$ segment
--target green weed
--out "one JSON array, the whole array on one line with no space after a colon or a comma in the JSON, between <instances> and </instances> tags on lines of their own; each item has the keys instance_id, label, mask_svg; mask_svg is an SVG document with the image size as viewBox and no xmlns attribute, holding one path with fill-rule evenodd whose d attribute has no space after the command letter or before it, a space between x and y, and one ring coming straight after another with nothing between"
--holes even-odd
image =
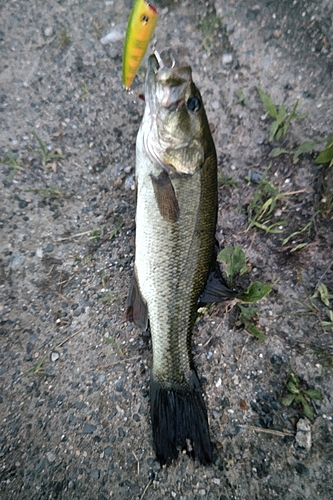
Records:
<instances>
[{"instance_id":1,"label":"green weed","mask_svg":"<svg viewBox=\"0 0 333 500\"><path fill-rule=\"evenodd\" d=\"M32 134L39 146L39 149L33 150L40 158L42 163L42 166L45 167L47 163L49 163L53 161L54 160L66 158L63 154L56 151L49 151L47 147L42 141L39 137L36 132L33 131Z\"/></svg>"},{"instance_id":2,"label":"green weed","mask_svg":"<svg viewBox=\"0 0 333 500\"><path fill-rule=\"evenodd\" d=\"M56 186L50 186L52 187L44 188L37 188L25 190L25 192L32 192L37 193L44 199L59 198L63 196L63 194L60 189Z\"/></svg>"},{"instance_id":3,"label":"green weed","mask_svg":"<svg viewBox=\"0 0 333 500\"><path fill-rule=\"evenodd\" d=\"M103 335L103 339L106 343L111 344L120 356L123 356L124 354L122 350L119 345L114 338L109 337L105 335Z\"/></svg>"},{"instance_id":4,"label":"green weed","mask_svg":"<svg viewBox=\"0 0 333 500\"><path fill-rule=\"evenodd\" d=\"M89 93L89 88L86 82L83 82L80 90L80 96L81 98L85 96Z\"/></svg>"},{"instance_id":5,"label":"green weed","mask_svg":"<svg viewBox=\"0 0 333 500\"><path fill-rule=\"evenodd\" d=\"M96 241L102 239L104 232L104 226L99 227L101 228L93 228L91 231L90 238L91 240Z\"/></svg>"},{"instance_id":6,"label":"green weed","mask_svg":"<svg viewBox=\"0 0 333 500\"><path fill-rule=\"evenodd\" d=\"M330 293L327 287L324 283L320 283L316 291L312 297L312 298L316 298L319 297L322 302L328 307L330 306L330 304L329 300L332 299L333 299L333 294Z\"/></svg>"},{"instance_id":7,"label":"green weed","mask_svg":"<svg viewBox=\"0 0 333 500\"><path fill-rule=\"evenodd\" d=\"M326 145L324 149L318 156L315 161L318 164L328 164L329 167L333 166L333 133L328 139Z\"/></svg>"},{"instance_id":8,"label":"green weed","mask_svg":"<svg viewBox=\"0 0 333 500\"><path fill-rule=\"evenodd\" d=\"M299 230L292 233L282 241L282 246L284 246L288 244L290 240L293 240L291 245L295 245L290 250L290 252L294 252L302 249L308 245L308 241L301 241L305 237L310 237L310 233L313 225L314 220L318 213L317 211L310 220L304 227ZM296 242L300 240L301 240L299 243Z\"/></svg>"},{"instance_id":9,"label":"green weed","mask_svg":"<svg viewBox=\"0 0 333 500\"><path fill-rule=\"evenodd\" d=\"M269 181L266 179L268 171L271 167L271 163L266 169L260 181L252 199L248 206L247 213L248 211L248 226L245 232L247 232L253 227L263 230L267 233L276 234L282 233L284 230L283 226L286 224L284 221L272 222L272 219L278 206L278 202L298 193L304 192L304 190L300 190L296 191L283 193Z\"/></svg>"},{"instance_id":10,"label":"green weed","mask_svg":"<svg viewBox=\"0 0 333 500\"><path fill-rule=\"evenodd\" d=\"M308 389L306 384L295 374L291 373L285 387L288 392L288 394L282 398L282 403L284 406L297 405L301 405L304 414L308 419L313 420L314 418L314 410L311 404L311 400L322 400L322 395L320 390L314 389Z\"/></svg>"},{"instance_id":11,"label":"green weed","mask_svg":"<svg viewBox=\"0 0 333 500\"><path fill-rule=\"evenodd\" d=\"M205 51L209 53L213 47L214 39L214 33L219 26L221 21L219 17L214 13L209 13L201 19L198 26L202 32L202 44Z\"/></svg>"},{"instance_id":12,"label":"green weed","mask_svg":"<svg viewBox=\"0 0 333 500\"><path fill-rule=\"evenodd\" d=\"M315 149L316 145L317 144L313 141L304 141L298 148L294 150L289 150L281 148L274 148L271 152L270 154L272 158L278 157L279 155L284 154L292 155L292 158L293 164L297 164L301 155L305 153L307 153L311 152Z\"/></svg>"},{"instance_id":13,"label":"green weed","mask_svg":"<svg viewBox=\"0 0 333 500\"><path fill-rule=\"evenodd\" d=\"M111 292L107 295L99 298L99 300L106 302L112 302L116 299L115 298Z\"/></svg>"},{"instance_id":14,"label":"green weed","mask_svg":"<svg viewBox=\"0 0 333 500\"><path fill-rule=\"evenodd\" d=\"M245 95L242 89L237 89L235 92L235 104L239 104L243 106L248 107L250 106L250 102L248 98Z\"/></svg>"},{"instance_id":15,"label":"green weed","mask_svg":"<svg viewBox=\"0 0 333 500\"><path fill-rule=\"evenodd\" d=\"M46 376L49 375L43 368L43 364L45 360L46 356L47 355L44 355L26 372L25 371L24 376L28 376L31 374Z\"/></svg>"},{"instance_id":16,"label":"green weed","mask_svg":"<svg viewBox=\"0 0 333 500\"><path fill-rule=\"evenodd\" d=\"M291 121L294 120L300 119L305 117L305 114L295 114L298 106L299 100L296 101L290 114L287 114L286 107L284 103L279 107L276 106L268 94L265 93L261 88L257 87L258 92L262 101L264 105L265 111L268 116L273 119L270 129L269 140L271 143L274 140L278 141L285 136L289 128Z\"/></svg>"},{"instance_id":17,"label":"green weed","mask_svg":"<svg viewBox=\"0 0 333 500\"><path fill-rule=\"evenodd\" d=\"M243 327L246 331L262 341L267 337L257 324L257 318L258 308L247 305L251 303L257 302L270 293L272 289L272 285L266 283L254 282L248 286L247 290L238 296L236 306L238 309L238 316L235 324L239 327ZM244 251L239 246L227 247L222 250L217 257L217 261L225 264L224 273L228 284L230 288L234 288L233 284L237 277L241 276L249 272L250 266L247 265Z\"/></svg>"},{"instance_id":18,"label":"green weed","mask_svg":"<svg viewBox=\"0 0 333 500\"><path fill-rule=\"evenodd\" d=\"M10 170L7 176L8 179L11 180L14 178L17 173L23 170L23 168L20 163L20 159L19 156L10 151L6 155L4 159L0 160L0 164L6 165L10 167Z\"/></svg>"},{"instance_id":19,"label":"green weed","mask_svg":"<svg viewBox=\"0 0 333 500\"><path fill-rule=\"evenodd\" d=\"M238 186L237 182L231 177L227 177L220 173L218 173L218 187L226 186L229 185L229 186L234 188Z\"/></svg>"},{"instance_id":20,"label":"green weed","mask_svg":"<svg viewBox=\"0 0 333 500\"><path fill-rule=\"evenodd\" d=\"M245 253L240 247L236 246L235 247L229 246L221 250L217 257L217 261L226 265L224 272L229 287L231 287L236 276L240 276L248 272L246 261Z\"/></svg>"},{"instance_id":21,"label":"green weed","mask_svg":"<svg viewBox=\"0 0 333 500\"><path fill-rule=\"evenodd\" d=\"M60 49L64 49L68 47L71 41L71 39L69 35L66 27L63 27L60 32L58 38L58 45Z\"/></svg>"},{"instance_id":22,"label":"green weed","mask_svg":"<svg viewBox=\"0 0 333 500\"><path fill-rule=\"evenodd\" d=\"M115 237L118 233L121 227L122 223L122 218L120 217L118 217L115 228L110 232L109 239L110 240Z\"/></svg>"},{"instance_id":23,"label":"green weed","mask_svg":"<svg viewBox=\"0 0 333 500\"><path fill-rule=\"evenodd\" d=\"M318 298L319 297L321 301L326 307L330 307L330 299L333 299L333 294L329 292L328 288L327 287L324 283L320 283L315 293L313 294L312 299L314 298ZM328 320L321 320L321 322L323 329L328 328L333 328L333 309L328 309L330 310L326 310Z\"/></svg>"}]
</instances>

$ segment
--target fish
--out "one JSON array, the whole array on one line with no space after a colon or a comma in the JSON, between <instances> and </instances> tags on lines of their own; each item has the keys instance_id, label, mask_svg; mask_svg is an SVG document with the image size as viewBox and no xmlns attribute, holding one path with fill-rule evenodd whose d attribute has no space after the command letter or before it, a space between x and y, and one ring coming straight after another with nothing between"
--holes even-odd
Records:
<instances>
[{"instance_id":1,"label":"fish","mask_svg":"<svg viewBox=\"0 0 333 500\"><path fill-rule=\"evenodd\" d=\"M166 67L159 54L155 53L149 57L145 83L145 108L136 143L136 185L137 189L135 254L134 271L126 306L126 317L143 330L150 329L152 342L153 357L150 386L150 401L152 429L156 457L162 465L170 465L184 449L190 457L207 466L212 460L212 451L206 407L202 390L191 353L192 332L199 303L223 300L232 296L234 292L228 288L216 263L216 243L215 236L218 203L217 192L217 159L214 143L200 93L193 81L191 66Z\"/></svg>"},{"instance_id":2,"label":"fish","mask_svg":"<svg viewBox=\"0 0 333 500\"><path fill-rule=\"evenodd\" d=\"M145 0L135 0L129 19L126 32L123 55L122 80L125 87L127 90L131 86L135 76L141 63L153 34L158 17L158 12L156 8Z\"/></svg>"}]
</instances>

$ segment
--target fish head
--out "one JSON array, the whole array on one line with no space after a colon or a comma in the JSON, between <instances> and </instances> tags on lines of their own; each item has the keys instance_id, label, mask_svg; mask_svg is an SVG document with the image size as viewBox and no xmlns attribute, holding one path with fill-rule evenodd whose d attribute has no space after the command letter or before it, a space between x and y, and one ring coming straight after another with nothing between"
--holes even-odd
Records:
<instances>
[{"instance_id":1,"label":"fish head","mask_svg":"<svg viewBox=\"0 0 333 500\"><path fill-rule=\"evenodd\" d=\"M160 57L155 54L149 57L145 86L145 99L146 105L143 120L141 125L145 150L152 161L160 165L169 172L175 172L181 174L192 174L204 164L205 156L208 124L203 105L201 96L192 79L192 71L189 66L173 67L169 68L165 67Z\"/></svg>"}]
</instances>

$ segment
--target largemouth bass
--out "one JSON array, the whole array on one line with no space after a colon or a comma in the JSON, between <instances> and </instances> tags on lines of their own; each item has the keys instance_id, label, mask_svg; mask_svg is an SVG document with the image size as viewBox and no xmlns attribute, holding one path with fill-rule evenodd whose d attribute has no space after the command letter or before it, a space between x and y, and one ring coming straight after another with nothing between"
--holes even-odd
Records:
<instances>
[{"instance_id":1,"label":"largemouth bass","mask_svg":"<svg viewBox=\"0 0 333 500\"><path fill-rule=\"evenodd\" d=\"M206 407L191 355L191 338L199 297L205 302L225 299L232 292L226 287L214 265L215 230L217 215L217 162L214 144L200 94L193 82L190 67L165 68L159 56L154 55L149 58L145 87L145 109L136 144L136 175L137 189L135 269L127 305L127 317L144 329L150 327L153 351L153 361L150 390L151 415L156 455L161 464L168 464L177 457L180 450L186 450L188 454L205 464L211 463L212 454Z\"/></svg>"}]
</instances>

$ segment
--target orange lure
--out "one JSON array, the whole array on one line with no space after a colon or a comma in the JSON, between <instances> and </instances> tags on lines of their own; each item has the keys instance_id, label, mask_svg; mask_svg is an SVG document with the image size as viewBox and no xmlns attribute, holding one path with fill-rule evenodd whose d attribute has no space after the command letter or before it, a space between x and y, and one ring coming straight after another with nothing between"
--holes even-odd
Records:
<instances>
[{"instance_id":1,"label":"orange lure","mask_svg":"<svg viewBox=\"0 0 333 500\"><path fill-rule=\"evenodd\" d=\"M133 6L128 23L127 28L124 47L123 65L122 72L122 78L124 86L128 89L131 85L141 63L146 51L154 30L158 17L158 13L155 7L154 7L144 0L136 0Z\"/></svg>"}]
</instances>

